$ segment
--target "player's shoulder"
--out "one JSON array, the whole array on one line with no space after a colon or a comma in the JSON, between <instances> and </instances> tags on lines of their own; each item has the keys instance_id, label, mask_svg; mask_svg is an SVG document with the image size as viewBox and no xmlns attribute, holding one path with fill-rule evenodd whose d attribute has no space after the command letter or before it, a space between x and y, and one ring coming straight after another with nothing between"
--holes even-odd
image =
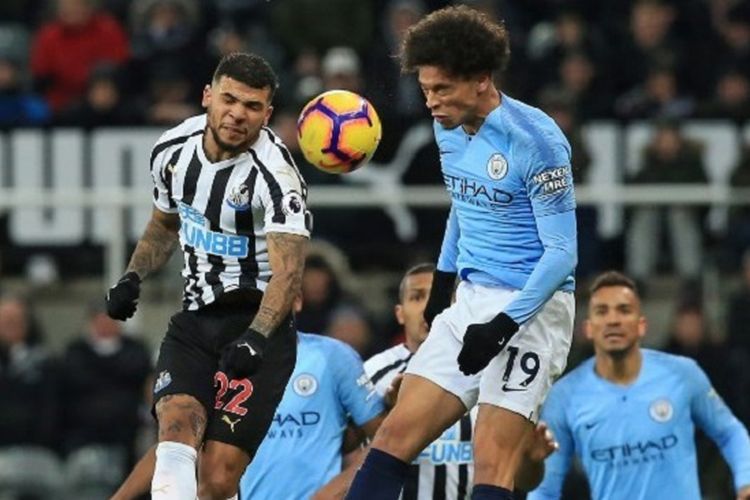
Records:
<instances>
[{"instance_id":1,"label":"player's shoulder","mask_svg":"<svg viewBox=\"0 0 750 500\"><path fill-rule=\"evenodd\" d=\"M326 355L326 359L332 360L336 357L346 356L348 358L352 358L361 359L356 351L350 346L344 342L324 335L301 332L298 332L298 337L301 345L304 345L306 348L319 351Z\"/></svg>"},{"instance_id":2,"label":"player's shoulder","mask_svg":"<svg viewBox=\"0 0 750 500\"><path fill-rule=\"evenodd\" d=\"M644 360L652 369L658 370L681 377L690 376L694 376L702 371L698 364L694 359L684 356L665 352L651 349L644 348L641 349Z\"/></svg>"},{"instance_id":3,"label":"player's shoulder","mask_svg":"<svg viewBox=\"0 0 750 500\"><path fill-rule=\"evenodd\" d=\"M403 343L391 347L372 356L365 361L365 369L368 374L374 373L390 366L398 367L399 364L405 362L411 357L411 353Z\"/></svg>"},{"instance_id":4,"label":"player's shoulder","mask_svg":"<svg viewBox=\"0 0 750 500\"><path fill-rule=\"evenodd\" d=\"M159 138L156 143L155 147L159 147L159 146L169 142L173 142L189 138L190 136L199 134L203 132L206 126L206 114L202 114L187 118L179 124L165 131Z\"/></svg>"},{"instance_id":5,"label":"player's shoulder","mask_svg":"<svg viewBox=\"0 0 750 500\"><path fill-rule=\"evenodd\" d=\"M570 147L568 140L553 119L546 113L540 109L503 94L502 102L498 109L487 117L491 126L509 135L511 141L518 149L526 154L539 156L547 166L557 165L561 166L562 161L569 163Z\"/></svg>"},{"instance_id":6,"label":"player's shoulder","mask_svg":"<svg viewBox=\"0 0 750 500\"><path fill-rule=\"evenodd\" d=\"M279 180L287 177L294 180L304 186L305 182L289 150L282 140L273 130L268 127L262 127L258 138L254 144L249 148L249 152L254 162L262 169L264 169Z\"/></svg>"}]
</instances>

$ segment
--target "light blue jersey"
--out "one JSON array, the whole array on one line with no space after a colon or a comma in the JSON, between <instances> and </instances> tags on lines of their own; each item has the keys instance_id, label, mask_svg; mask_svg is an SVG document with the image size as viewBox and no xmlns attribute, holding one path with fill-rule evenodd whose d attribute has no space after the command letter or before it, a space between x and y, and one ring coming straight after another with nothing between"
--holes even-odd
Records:
<instances>
[{"instance_id":1,"label":"light blue jersey","mask_svg":"<svg viewBox=\"0 0 750 500\"><path fill-rule=\"evenodd\" d=\"M444 181L452 198L451 209L437 267L442 271L457 272L462 279L486 285L497 285L521 290L521 294L503 311L520 324L531 318L557 290L573 291L574 285L573 274L577 260L575 201L570 161L571 151L567 140L552 119L540 110L503 94L501 104L488 115L476 134L470 137L461 127L448 130L435 121L434 130L440 153Z\"/></svg>"},{"instance_id":2,"label":"light blue jersey","mask_svg":"<svg viewBox=\"0 0 750 500\"><path fill-rule=\"evenodd\" d=\"M261 500L270 499L291 500L306 499L341 471L343 438L349 417L357 425L362 425L384 412L383 402L364 370L362 360L353 349L341 341L318 335L299 333L297 362L271 426L256 455L242 477L240 484L240 499L245 500Z\"/></svg>"},{"instance_id":3,"label":"light blue jersey","mask_svg":"<svg viewBox=\"0 0 750 500\"><path fill-rule=\"evenodd\" d=\"M694 433L697 425L717 444L733 472L736 488L750 484L750 442L747 431L733 415L714 390L705 374L694 361L684 357L643 349L643 362L639 376L631 385L623 386L611 383L595 374L593 359L588 360L554 384L543 408L542 419L549 424L561 447L545 461L546 472L542 484L528 496L529 500L558 499L572 458L576 454L582 462L591 487L593 499L612 500L664 499L700 500Z\"/></svg>"}]
</instances>

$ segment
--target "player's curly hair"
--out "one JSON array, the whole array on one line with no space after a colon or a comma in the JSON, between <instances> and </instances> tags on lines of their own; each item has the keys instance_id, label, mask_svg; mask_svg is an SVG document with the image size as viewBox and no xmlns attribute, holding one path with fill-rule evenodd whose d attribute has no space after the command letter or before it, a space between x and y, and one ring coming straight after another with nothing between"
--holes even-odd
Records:
<instances>
[{"instance_id":1,"label":"player's curly hair","mask_svg":"<svg viewBox=\"0 0 750 500\"><path fill-rule=\"evenodd\" d=\"M227 76L244 84L256 89L270 88L270 98L272 99L278 87L278 80L276 75L269 63L262 57L256 54L241 52L236 52L225 55L220 61L215 70L212 81L214 83L218 82L222 76Z\"/></svg>"},{"instance_id":2,"label":"player's curly hair","mask_svg":"<svg viewBox=\"0 0 750 500\"><path fill-rule=\"evenodd\" d=\"M503 22L494 22L487 15L462 5L438 10L430 14L408 29L402 45L401 60L401 70L406 73L413 73L422 65L437 66L454 76L469 77L484 72L496 73L505 70L510 54L509 37Z\"/></svg>"}]
</instances>

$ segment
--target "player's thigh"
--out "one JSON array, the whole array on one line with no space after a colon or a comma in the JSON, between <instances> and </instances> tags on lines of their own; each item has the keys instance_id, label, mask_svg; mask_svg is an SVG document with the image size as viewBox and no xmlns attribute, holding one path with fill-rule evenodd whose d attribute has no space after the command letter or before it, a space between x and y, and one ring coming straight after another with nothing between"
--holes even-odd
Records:
<instances>
[{"instance_id":1,"label":"player's thigh","mask_svg":"<svg viewBox=\"0 0 750 500\"><path fill-rule=\"evenodd\" d=\"M212 346L205 337L202 322L194 313L181 312L174 315L170 320L167 332L161 344L156 369L156 378L154 384L154 405L153 412L159 423L159 441L177 441L196 446L201 442L206 426L207 416L213 400L213 377L216 370L216 361Z\"/></svg>"},{"instance_id":2,"label":"player's thigh","mask_svg":"<svg viewBox=\"0 0 750 500\"><path fill-rule=\"evenodd\" d=\"M411 462L423 449L440 436L445 429L457 421L467 410L461 399L429 380L418 375L406 374L401 385L399 396L396 404L386 418L376 434L372 446L397 457L406 462Z\"/></svg>"},{"instance_id":3,"label":"player's thigh","mask_svg":"<svg viewBox=\"0 0 750 500\"><path fill-rule=\"evenodd\" d=\"M561 375L565 368L572 340L574 313L574 299L572 293L556 292L535 317L522 326L503 351L491 361L482 373L479 388L478 402L489 404L515 412L534 422L538 421L539 410L554 381Z\"/></svg>"},{"instance_id":4,"label":"player's thigh","mask_svg":"<svg viewBox=\"0 0 750 500\"><path fill-rule=\"evenodd\" d=\"M230 379L222 372L216 372L217 387L213 409L210 415L205 439L227 444L239 448L252 458L264 438L270 426L277 407L281 400L287 383L294 369L297 350L297 336L290 319L284 322L269 338L264 354L264 358L258 372L248 378Z\"/></svg>"}]
</instances>

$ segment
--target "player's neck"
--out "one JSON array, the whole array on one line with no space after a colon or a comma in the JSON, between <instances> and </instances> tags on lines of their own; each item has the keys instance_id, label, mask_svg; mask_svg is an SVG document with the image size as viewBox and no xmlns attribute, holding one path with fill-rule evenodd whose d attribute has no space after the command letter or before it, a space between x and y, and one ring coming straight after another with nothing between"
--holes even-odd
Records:
<instances>
[{"instance_id":1,"label":"player's neck","mask_svg":"<svg viewBox=\"0 0 750 500\"><path fill-rule=\"evenodd\" d=\"M463 126L464 131L468 134L473 135L478 131L487 116L500 105L502 96L498 90L492 85L487 91L487 93L478 103L476 116L469 122L464 123Z\"/></svg>"},{"instance_id":2,"label":"player's neck","mask_svg":"<svg viewBox=\"0 0 750 500\"><path fill-rule=\"evenodd\" d=\"M642 364L642 354L640 348L636 347L621 355L612 355L608 353L596 353L595 368L598 375L610 382L620 385L627 385L635 381L639 376Z\"/></svg>"}]
</instances>

